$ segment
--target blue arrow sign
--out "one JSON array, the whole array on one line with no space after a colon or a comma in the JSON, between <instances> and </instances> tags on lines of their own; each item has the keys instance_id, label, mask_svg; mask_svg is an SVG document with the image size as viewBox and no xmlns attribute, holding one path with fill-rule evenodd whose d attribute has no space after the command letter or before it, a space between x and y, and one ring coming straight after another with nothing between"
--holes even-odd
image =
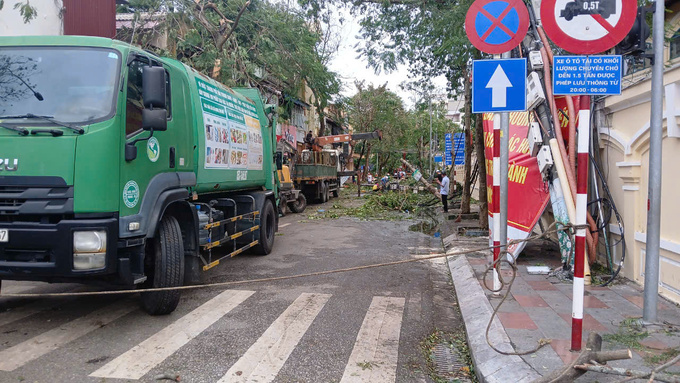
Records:
<instances>
[{"instance_id":1,"label":"blue arrow sign","mask_svg":"<svg viewBox=\"0 0 680 383\"><path fill-rule=\"evenodd\" d=\"M520 59L482 60L473 60L472 93L472 113L523 111L526 110L526 58Z\"/></svg>"}]
</instances>

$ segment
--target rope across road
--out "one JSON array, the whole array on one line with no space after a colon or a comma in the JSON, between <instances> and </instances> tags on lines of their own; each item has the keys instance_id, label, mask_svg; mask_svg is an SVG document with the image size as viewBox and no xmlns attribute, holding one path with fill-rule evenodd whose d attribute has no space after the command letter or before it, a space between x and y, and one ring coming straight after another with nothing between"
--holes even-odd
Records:
<instances>
[{"instance_id":1,"label":"rope across road","mask_svg":"<svg viewBox=\"0 0 680 383\"><path fill-rule=\"evenodd\" d=\"M246 280L218 282L205 284L172 287L120 290L95 291L75 292L47 293L0 293L0 298L37 298L60 297L94 296L105 295L115 295L134 294L142 292L152 292L182 290L191 290L220 287L229 287L239 285L268 282L272 282L303 278L326 275L349 272L410 263L463 255L471 253L493 249L493 247L486 246L467 250L444 253L439 253L417 258L351 267L285 276L250 279Z\"/></svg>"}]
</instances>

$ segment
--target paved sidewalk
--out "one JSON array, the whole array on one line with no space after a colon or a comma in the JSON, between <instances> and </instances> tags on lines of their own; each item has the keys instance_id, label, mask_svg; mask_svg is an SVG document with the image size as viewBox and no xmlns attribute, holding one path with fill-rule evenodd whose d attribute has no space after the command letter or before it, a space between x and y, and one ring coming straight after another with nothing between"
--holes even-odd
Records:
<instances>
[{"instance_id":1,"label":"paved sidewalk","mask_svg":"<svg viewBox=\"0 0 680 383\"><path fill-rule=\"evenodd\" d=\"M493 343L506 351L509 344L516 352L534 348L542 338L552 342L535 353L520 357L503 356L488 348L484 334L493 308L502 300L482 286L482 276L491 259L491 254L479 253L450 259L449 264L467 330L469 342L478 376L481 382L530 381L563 367L579 355L570 351L572 294L571 282L562 282L554 277L527 274L527 266L540 266L561 267L556 245L546 241L529 244L518 260L518 273L508 297L500 308L490 334ZM584 347L589 332L594 331L603 336L603 349L631 349L634 355L632 360L608 362L610 366L646 371L680 353L680 307L659 297L658 319L678 326L656 326L640 327L634 319L642 317L643 291L635 284L620 277L611 287L586 286L583 343ZM460 238L454 234L443 240L449 251L478 247L487 243L485 239ZM608 382L624 379L618 376L589 372L577 380L584 382ZM680 375L680 362L666 371ZM503 269L501 274L509 279L512 271Z\"/></svg>"}]
</instances>

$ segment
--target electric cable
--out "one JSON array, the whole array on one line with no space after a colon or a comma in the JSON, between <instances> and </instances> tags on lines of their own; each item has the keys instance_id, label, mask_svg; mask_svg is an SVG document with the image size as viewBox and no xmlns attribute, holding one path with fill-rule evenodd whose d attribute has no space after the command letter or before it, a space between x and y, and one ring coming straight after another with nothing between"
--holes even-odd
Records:
<instances>
[{"instance_id":1,"label":"electric cable","mask_svg":"<svg viewBox=\"0 0 680 383\"><path fill-rule=\"evenodd\" d=\"M607 200L616 218L619 231L620 239L612 245L610 245L610 248L615 248L620 242L622 249L621 258L615 271L613 271L611 278L600 286L604 287L608 286L619 274L624 262L626 254L625 229L623 221L613 200L613 197L606 181L599 166L595 160L595 159L591 152L589 156L603 187L603 189L608 198L602 198L602 200ZM609 222L603 220L603 228Z\"/></svg>"}]
</instances>

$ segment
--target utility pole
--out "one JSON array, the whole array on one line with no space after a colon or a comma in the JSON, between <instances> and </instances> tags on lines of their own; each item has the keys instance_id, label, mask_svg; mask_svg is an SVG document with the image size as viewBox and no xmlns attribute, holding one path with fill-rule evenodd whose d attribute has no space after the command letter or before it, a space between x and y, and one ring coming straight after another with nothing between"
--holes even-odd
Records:
<instances>
[{"instance_id":1,"label":"utility pole","mask_svg":"<svg viewBox=\"0 0 680 383\"><path fill-rule=\"evenodd\" d=\"M657 305L659 274L660 222L661 196L662 144L663 100L663 74L664 40L665 36L664 29L664 1L656 0L653 21L653 60L651 94L650 136L649 160L648 195L647 205L648 209L647 218L646 249L644 291L643 322L648 323L657 323Z\"/></svg>"},{"instance_id":2,"label":"utility pole","mask_svg":"<svg viewBox=\"0 0 680 383\"><path fill-rule=\"evenodd\" d=\"M428 103L429 115L430 123L429 134L430 138L429 145L429 172L431 176L433 173L432 162L433 158L433 142L432 137L433 139L432 130L432 117L431 100L431 96L432 95L428 94Z\"/></svg>"}]
</instances>

